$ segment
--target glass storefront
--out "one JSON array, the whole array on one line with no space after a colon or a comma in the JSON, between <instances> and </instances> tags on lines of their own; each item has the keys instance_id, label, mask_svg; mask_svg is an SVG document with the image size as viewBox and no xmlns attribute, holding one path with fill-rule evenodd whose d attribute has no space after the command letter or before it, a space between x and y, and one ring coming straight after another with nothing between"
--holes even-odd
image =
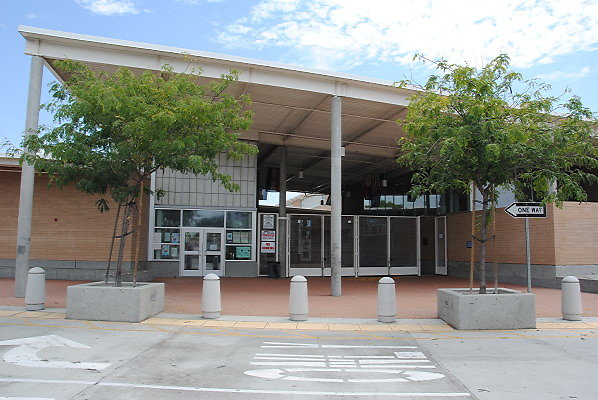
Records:
<instances>
[{"instance_id":1,"label":"glass storefront","mask_svg":"<svg viewBox=\"0 0 598 400\"><path fill-rule=\"evenodd\" d=\"M156 209L155 216L153 260L179 260L181 251L181 232L185 230L185 235L191 235L185 238L185 251L193 251L186 246L193 246L199 239L199 232L192 232L190 228L220 228L225 229L225 247L224 256L226 260L255 261L255 234L253 229L256 213L252 211L200 210ZM215 265L221 262L214 257L211 263ZM222 250L219 246L218 251Z\"/></svg>"}]
</instances>

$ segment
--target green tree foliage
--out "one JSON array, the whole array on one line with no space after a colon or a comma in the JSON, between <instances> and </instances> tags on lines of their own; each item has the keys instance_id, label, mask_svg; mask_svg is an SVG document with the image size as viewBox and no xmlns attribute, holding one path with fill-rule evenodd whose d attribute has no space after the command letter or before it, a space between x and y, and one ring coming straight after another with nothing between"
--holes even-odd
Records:
<instances>
[{"instance_id":1,"label":"green tree foliage","mask_svg":"<svg viewBox=\"0 0 598 400\"><path fill-rule=\"evenodd\" d=\"M497 188L514 190L519 199L533 191L536 201L561 203L566 200L584 201L588 198L581 185L598 180L592 172L598 167L595 136L596 118L576 96L562 103L561 98L548 95L549 86L534 80L524 80L521 74L510 71L508 55L500 55L480 69L452 64L442 61L435 62L438 74L432 75L424 85L418 85L412 81L401 81L401 86L411 85L419 89L413 97L405 120L400 123L406 135L398 142L403 155L397 161L414 170L412 193L418 195L426 192L441 193L450 190L469 191L472 182L481 194L482 213L480 225L481 237L476 239L480 242L480 293L486 292L485 269L485 255L491 211L496 206ZM558 190L554 192L549 189L552 182L558 182Z\"/></svg>"},{"instance_id":2,"label":"green tree foliage","mask_svg":"<svg viewBox=\"0 0 598 400\"><path fill-rule=\"evenodd\" d=\"M86 193L99 196L98 205L100 211L107 211L109 198L124 208L117 280L119 285L124 239L130 232L126 229L142 192L149 193L149 188L144 183L154 171L167 168L185 173L207 175L231 191L240 190L229 175L219 172L217 158L222 153L239 160L245 154L254 155L257 151L255 146L238 140L238 132L248 129L252 122L252 112L246 108L251 104L248 96L234 97L225 92L238 78L235 71L204 87L196 83L199 73L175 74L170 66L165 66L160 73L147 71L137 74L124 67L112 74L94 72L82 64L69 60L56 62L55 67L64 72L67 77L65 84L54 83L51 87L52 101L42 107L54 113L54 126L26 139L23 146L28 150L23 157L38 170L47 172L51 183L58 186L71 185Z\"/></svg>"}]
</instances>

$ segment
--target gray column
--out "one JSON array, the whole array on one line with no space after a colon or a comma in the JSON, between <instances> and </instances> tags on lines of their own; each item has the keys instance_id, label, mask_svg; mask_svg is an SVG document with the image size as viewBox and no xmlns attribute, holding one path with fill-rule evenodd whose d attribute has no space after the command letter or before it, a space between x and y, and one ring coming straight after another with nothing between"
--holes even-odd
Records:
<instances>
[{"instance_id":1,"label":"gray column","mask_svg":"<svg viewBox=\"0 0 598 400\"><path fill-rule=\"evenodd\" d=\"M331 247L331 288L332 296L341 296L341 213L342 209L341 186L342 179L341 166L342 137L341 128L341 101L340 97L334 96L332 99L331 122Z\"/></svg>"},{"instance_id":2,"label":"gray column","mask_svg":"<svg viewBox=\"0 0 598 400\"><path fill-rule=\"evenodd\" d=\"M25 297L25 291L28 271L29 267L30 245L32 211L34 184L34 167L23 161L21 175L18 226L17 251L15 271L15 297ZM25 137L33 134L37 134L39 115L43 67L43 59L38 56L32 56L31 62L27 109L26 116Z\"/></svg>"},{"instance_id":3,"label":"gray column","mask_svg":"<svg viewBox=\"0 0 598 400\"><path fill-rule=\"evenodd\" d=\"M280 266L280 276L287 276L287 231L286 192L287 162L287 146L280 146L280 153L279 186L279 250L278 250Z\"/></svg>"}]
</instances>

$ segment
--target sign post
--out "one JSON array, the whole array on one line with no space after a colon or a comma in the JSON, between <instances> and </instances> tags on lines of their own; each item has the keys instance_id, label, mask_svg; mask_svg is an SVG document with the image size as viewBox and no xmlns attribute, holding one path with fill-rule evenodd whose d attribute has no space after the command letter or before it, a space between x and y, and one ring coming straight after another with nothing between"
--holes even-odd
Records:
<instances>
[{"instance_id":1,"label":"sign post","mask_svg":"<svg viewBox=\"0 0 598 400\"><path fill-rule=\"evenodd\" d=\"M514 218L525 218L525 232L526 250L527 272L527 292L531 294L531 254L529 232L529 218L546 218L546 206L539 202L516 202L505 208L505 212Z\"/></svg>"}]
</instances>

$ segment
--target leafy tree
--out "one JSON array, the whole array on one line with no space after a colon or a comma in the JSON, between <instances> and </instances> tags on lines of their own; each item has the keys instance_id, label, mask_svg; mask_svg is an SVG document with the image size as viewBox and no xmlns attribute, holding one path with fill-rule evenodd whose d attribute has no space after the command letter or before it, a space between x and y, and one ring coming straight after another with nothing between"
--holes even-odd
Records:
<instances>
[{"instance_id":1,"label":"leafy tree","mask_svg":"<svg viewBox=\"0 0 598 400\"><path fill-rule=\"evenodd\" d=\"M559 207L564 200L584 201L587 197L581 184L598 181L593 172L598 167L595 137L596 117L576 96L562 103L561 98L548 95L549 86L534 80L524 80L521 74L509 69L509 57L503 54L494 59L480 69L435 61L438 73L431 76L423 86L409 80L400 82L401 86L413 85L419 90L411 100L405 120L400 122L406 135L398 142L402 153L398 162L414 170L412 194L418 195L426 192L441 193L450 190L469 191L472 184L481 192L481 207L480 238L474 237L480 244L480 293L486 293L485 269L487 233L499 188L514 190L519 199L532 191L539 202L555 202ZM555 181L559 190L553 191L549 188ZM419 56L424 62L429 60Z\"/></svg>"},{"instance_id":2,"label":"leafy tree","mask_svg":"<svg viewBox=\"0 0 598 400\"><path fill-rule=\"evenodd\" d=\"M103 212L108 210L108 197L123 208L115 286L121 286L123 255L127 236L135 230L129 226L133 215L139 212L139 204L144 193L151 193L146 183L152 172L166 168L185 173L208 175L231 191L239 190L239 186L218 170L217 155L224 153L235 159L258 152L255 146L238 140L238 132L249 128L252 122L252 112L246 109L250 102L249 96L234 97L224 92L238 79L235 71L206 86L196 84L197 70L187 74L175 74L170 66L166 66L158 73L148 71L137 74L124 67L112 74L92 71L81 63L68 60L56 62L56 66L68 77L63 85L55 82L51 87L52 101L42 107L54 113L55 126L25 140L24 146L29 151L23 157L37 169L49 173L50 183L58 186L71 185L88 194L101 196L96 205ZM134 282L138 266L135 265Z\"/></svg>"}]
</instances>

